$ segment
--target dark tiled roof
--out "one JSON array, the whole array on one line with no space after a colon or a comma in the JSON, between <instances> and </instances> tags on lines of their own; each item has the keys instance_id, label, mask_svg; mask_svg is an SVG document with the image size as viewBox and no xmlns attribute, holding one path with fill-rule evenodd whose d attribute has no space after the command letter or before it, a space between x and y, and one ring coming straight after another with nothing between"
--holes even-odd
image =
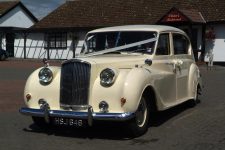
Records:
<instances>
[{"instance_id":1,"label":"dark tiled roof","mask_svg":"<svg viewBox=\"0 0 225 150\"><path fill-rule=\"evenodd\" d=\"M18 1L2 1L4 2L0 2L0 16L1 16L7 12L9 11L7 10L9 10L15 6L20 2Z\"/></svg>"},{"instance_id":2,"label":"dark tiled roof","mask_svg":"<svg viewBox=\"0 0 225 150\"><path fill-rule=\"evenodd\" d=\"M199 10L193 9L180 9L179 11L181 12L186 16L193 22L201 23L205 23L205 20L202 15L201 12L197 11Z\"/></svg>"},{"instance_id":3,"label":"dark tiled roof","mask_svg":"<svg viewBox=\"0 0 225 150\"><path fill-rule=\"evenodd\" d=\"M225 19L225 10L224 12L225 5L225 1L223 0L193 0L191 0L195 2L192 2L193 8L197 8L198 11L201 12L201 13L205 20L207 22L224 21Z\"/></svg>"},{"instance_id":4,"label":"dark tiled roof","mask_svg":"<svg viewBox=\"0 0 225 150\"><path fill-rule=\"evenodd\" d=\"M171 8L176 8L182 12L186 16L191 20L195 22L204 22L221 21L225 19L225 1L217 0L187 0L183 1L177 0L76 0L72 1L68 1L60 7L41 20L40 22L36 24L33 28L60 28L87 27L99 27L120 25L135 24L154 24L158 22ZM203 17L202 19L201 14Z\"/></svg>"}]
</instances>

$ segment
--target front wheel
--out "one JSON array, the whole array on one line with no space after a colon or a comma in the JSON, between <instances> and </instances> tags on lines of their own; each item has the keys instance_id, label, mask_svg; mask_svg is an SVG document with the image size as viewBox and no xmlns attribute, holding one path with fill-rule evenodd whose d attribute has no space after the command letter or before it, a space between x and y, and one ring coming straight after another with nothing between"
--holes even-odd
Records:
<instances>
[{"instance_id":1,"label":"front wheel","mask_svg":"<svg viewBox=\"0 0 225 150\"><path fill-rule=\"evenodd\" d=\"M197 86L194 99L192 99L189 101L189 105L190 107L194 107L196 104L200 103L200 101L199 96L201 92L199 91L201 90L199 86Z\"/></svg>"},{"instance_id":2,"label":"front wheel","mask_svg":"<svg viewBox=\"0 0 225 150\"><path fill-rule=\"evenodd\" d=\"M130 120L128 124L129 128L129 130L132 136L137 137L142 135L147 132L148 128L149 116L149 109L148 104L145 98L143 97L142 97L137 110L135 114L135 117L131 120Z\"/></svg>"}]
</instances>

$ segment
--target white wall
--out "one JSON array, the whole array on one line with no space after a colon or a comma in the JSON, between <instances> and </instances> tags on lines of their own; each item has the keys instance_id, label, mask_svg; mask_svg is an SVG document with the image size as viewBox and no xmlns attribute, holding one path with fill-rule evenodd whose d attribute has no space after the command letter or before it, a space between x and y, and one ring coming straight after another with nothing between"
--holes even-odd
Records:
<instances>
[{"instance_id":1,"label":"white wall","mask_svg":"<svg viewBox=\"0 0 225 150\"><path fill-rule=\"evenodd\" d=\"M16 7L9 12L7 14L0 18L0 27L16 27L27 28L31 27L34 23L32 18L30 18L30 15L29 17L25 11L24 13L24 10L19 6Z\"/></svg>"},{"instance_id":2,"label":"white wall","mask_svg":"<svg viewBox=\"0 0 225 150\"><path fill-rule=\"evenodd\" d=\"M29 58L39 58L37 59L47 58L47 51L44 47L44 34L42 33L30 33L27 38L26 47L26 57ZM49 53L50 55L50 59L71 59L73 56L72 46L72 42L71 33L68 33L67 36L67 49L50 49ZM14 45L14 56L17 58L24 58L24 39L22 34L16 34L16 37ZM83 42L86 32L80 32L75 35L79 38L78 39L76 42L77 47L76 48L75 54L77 55L79 54L83 44ZM4 40L3 38L3 42L4 44Z\"/></svg>"},{"instance_id":3,"label":"white wall","mask_svg":"<svg viewBox=\"0 0 225 150\"><path fill-rule=\"evenodd\" d=\"M205 61L209 61L208 60L207 54L211 49L214 56L213 62L214 61L221 62L225 62L225 25L211 25L213 26L209 26L214 28L215 34L216 36L215 41L208 41L207 39L206 44L206 54Z\"/></svg>"}]
</instances>

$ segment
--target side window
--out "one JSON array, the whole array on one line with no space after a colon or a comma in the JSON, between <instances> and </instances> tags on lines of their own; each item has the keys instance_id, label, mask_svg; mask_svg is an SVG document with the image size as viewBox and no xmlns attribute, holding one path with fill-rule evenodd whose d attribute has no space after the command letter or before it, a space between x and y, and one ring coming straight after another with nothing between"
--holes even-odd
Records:
<instances>
[{"instance_id":1,"label":"side window","mask_svg":"<svg viewBox=\"0 0 225 150\"><path fill-rule=\"evenodd\" d=\"M190 45L189 41L184 35L178 34L173 34L173 38L174 52L175 55L184 54L188 54L188 50Z\"/></svg>"},{"instance_id":2,"label":"side window","mask_svg":"<svg viewBox=\"0 0 225 150\"><path fill-rule=\"evenodd\" d=\"M88 45L87 45L90 52L93 52L94 49L95 51L96 47L96 39L93 35L89 40Z\"/></svg>"},{"instance_id":3,"label":"side window","mask_svg":"<svg viewBox=\"0 0 225 150\"><path fill-rule=\"evenodd\" d=\"M157 47L156 51L156 55L169 55L170 53L170 49L169 34L167 33L163 34L160 34Z\"/></svg>"}]
</instances>

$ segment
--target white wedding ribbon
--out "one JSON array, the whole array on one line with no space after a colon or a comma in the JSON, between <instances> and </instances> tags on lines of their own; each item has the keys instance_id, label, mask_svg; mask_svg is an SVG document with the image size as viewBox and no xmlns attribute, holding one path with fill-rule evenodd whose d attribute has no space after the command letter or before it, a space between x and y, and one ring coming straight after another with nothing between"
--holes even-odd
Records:
<instances>
[{"instance_id":1,"label":"white wedding ribbon","mask_svg":"<svg viewBox=\"0 0 225 150\"><path fill-rule=\"evenodd\" d=\"M158 39L156 38L153 38L149 39L133 43L125 45L112 48L103 50L96 52L91 53L89 54L81 55L78 57L87 57L99 55L112 52L120 50L129 48L137 46L144 44L145 44L156 41Z\"/></svg>"}]
</instances>

